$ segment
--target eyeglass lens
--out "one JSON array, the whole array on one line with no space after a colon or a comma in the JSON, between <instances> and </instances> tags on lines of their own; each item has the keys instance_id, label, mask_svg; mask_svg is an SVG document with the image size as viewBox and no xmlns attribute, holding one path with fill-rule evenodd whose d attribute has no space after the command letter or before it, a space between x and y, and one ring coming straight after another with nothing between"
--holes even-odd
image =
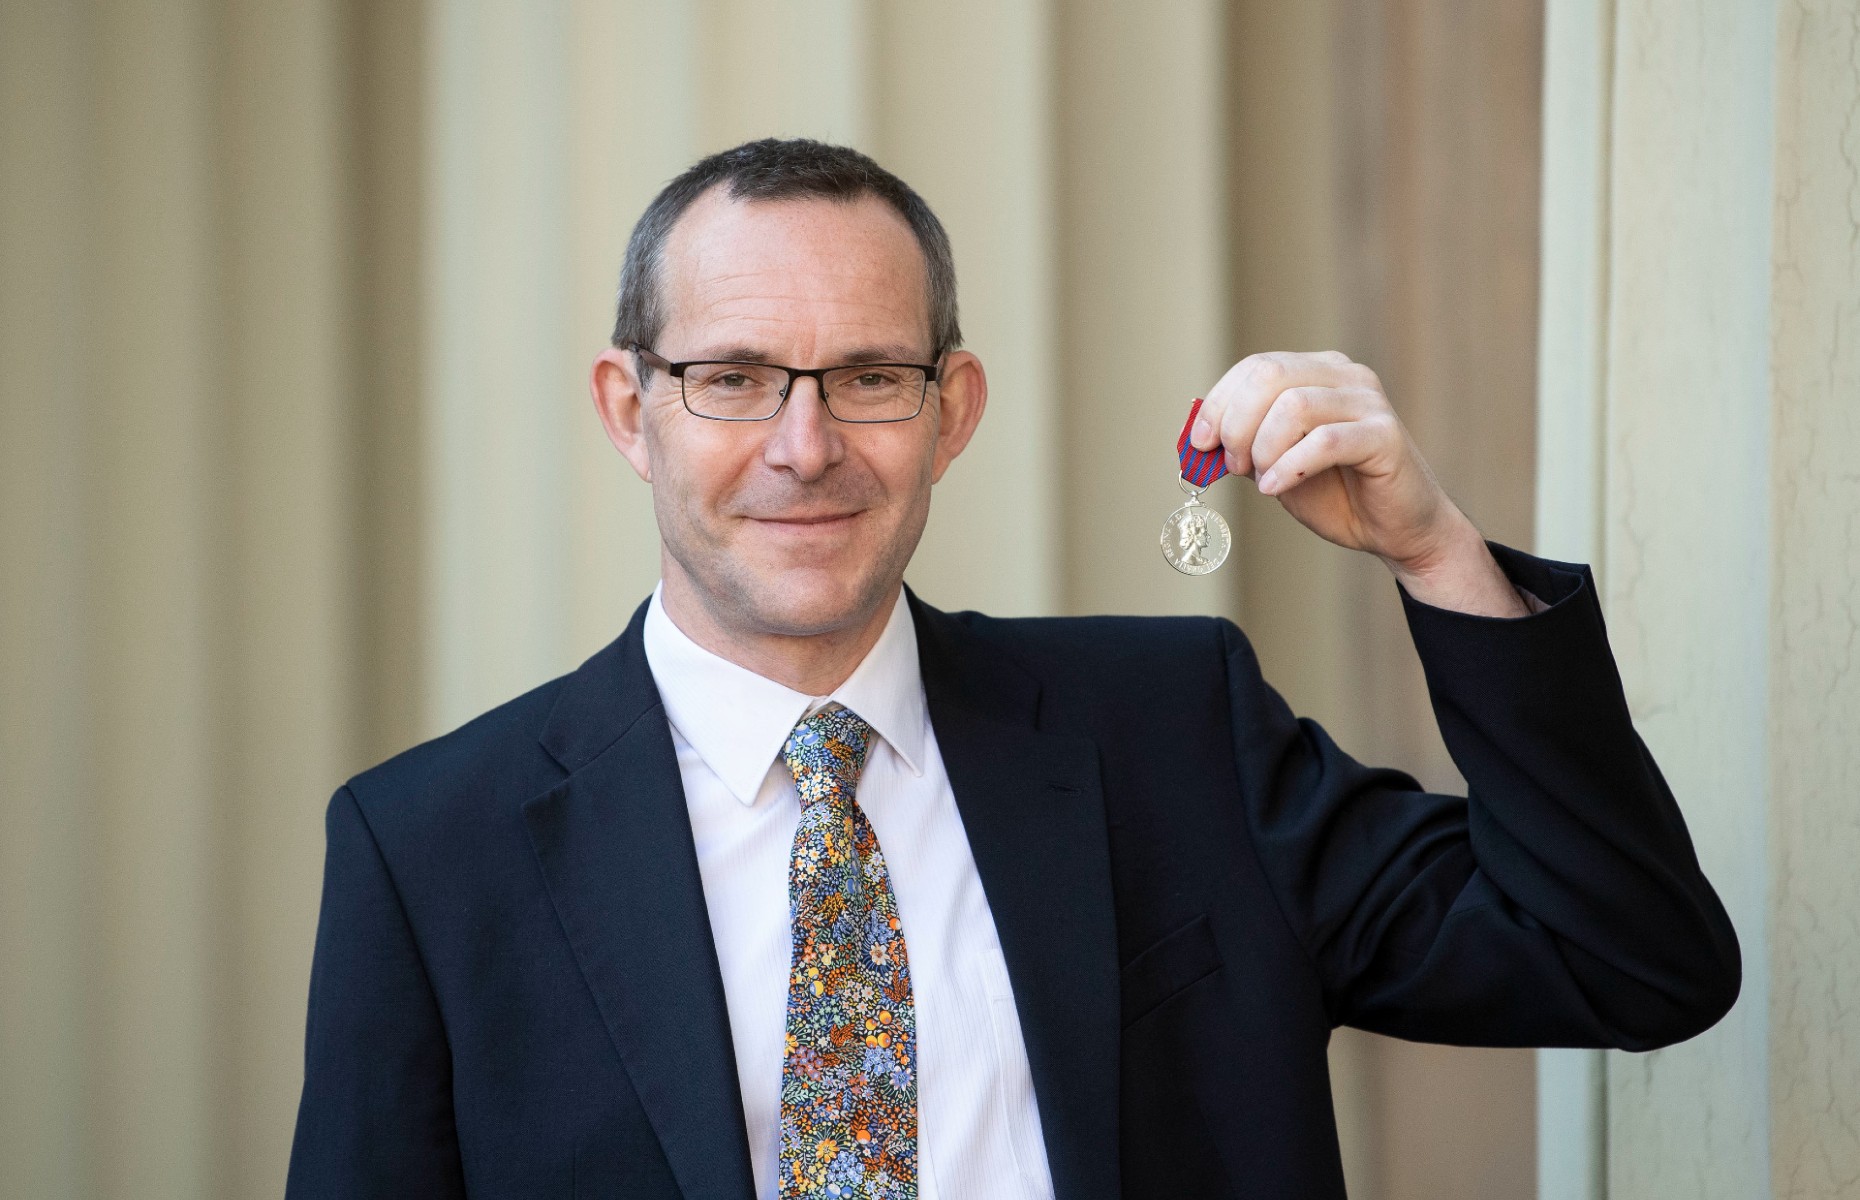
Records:
<instances>
[{"instance_id":1,"label":"eyeglass lens","mask_svg":"<svg viewBox=\"0 0 1860 1200\"><path fill-rule=\"evenodd\" d=\"M734 420L764 419L779 411L791 378L782 368L752 364L717 362L688 363L682 379L685 404L697 415ZM824 374L822 392L831 415L845 421L890 421L912 418L923 403L927 387L926 371L915 367L875 364L834 369Z\"/></svg>"}]
</instances>

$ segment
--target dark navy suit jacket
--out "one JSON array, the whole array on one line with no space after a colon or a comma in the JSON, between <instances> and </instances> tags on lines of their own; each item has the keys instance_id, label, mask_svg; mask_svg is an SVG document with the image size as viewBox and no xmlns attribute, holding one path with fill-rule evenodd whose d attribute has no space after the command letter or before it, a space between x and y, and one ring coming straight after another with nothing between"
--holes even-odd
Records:
<instances>
[{"instance_id":1,"label":"dark navy suit jacket","mask_svg":"<svg viewBox=\"0 0 1860 1200\"><path fill-rule=\"evenodd\" d=\"M1481 618L1403 600L1444 738L1469 785L1468 798L1426 793L1405 773L1359 765L1267 686L1242 631L1223 619L997 619L912 605L930 714L1010 971L1057 1195L1063 1200L1122 1196L1331 1198L1344 1196L1325 1054L1331 1028L1345 1023L1404 1038L1465 1044L1653 1048L1698 1034L1728 1010L1740 988L1740 955L1730 922L1699 867L1675 800L1631 723L1588 569L1492 546L1506 573L1552 606L1520 620ZM350 780L329 805L327 870L310 992L305 1083L288 1186L296 1200L441 1197L750 1197L752 1178L726 1008L668 724L641 645L642 608L624 633L577 670Z\"/></svg>"}]
</instances>

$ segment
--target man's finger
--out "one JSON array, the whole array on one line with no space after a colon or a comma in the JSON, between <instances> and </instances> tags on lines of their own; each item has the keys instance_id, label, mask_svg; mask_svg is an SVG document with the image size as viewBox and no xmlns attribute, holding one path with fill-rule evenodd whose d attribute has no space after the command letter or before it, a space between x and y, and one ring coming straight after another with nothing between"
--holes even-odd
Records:
<instances>
[{"instance_id":1,"label":"man's finger","mask_svg":"<svg viewBox=\"0 0 1860 1200\"><path fill-rule=\"evenodd\" d=\"M1320 384L1326 372L1338 369L1318 362L1310 355L1270 353L1252 356L1243 362L1223 407L1215 416L1219 431L1219 444L1223 447L1231 470L1238 474L1251 476L1256 472L1250 450L1261 422L1279 395L1288 388Z\"/></svg>"},{"instance_id":2,"label":"man's finger","mask_svg":"<svg viewBox=\"0 0 1860 1200\"><path fill-rule=\"evenodd\" d=\"M1309 432L1283 455L1259 480L1259 490L1266 495L1279 495L1336 466L1362 467L1389 450L1392 436L1389 422L1380 417L1371 418L1320 425Z\"/></svg>"},{"instance_id":3,"label":"man's finger","mask_svg":"<svg viewBox=\"0 0 1860 1200\"><path fill-rule=\"evenodd\" d=\"M1218 446L1221 415L1239 387L1239 379L1248 370L1256 356L1249 356L1228 369L1204 398L1196 420L1190 432L1190 443L1200 450L1208 450Z\"/></svg>"},{"instance_id":4,"label":"man's finger","mask_svg":"<svg viewBox=\"0 0 1860 1200\"><path fill-rule=\"evenodd\" d=\"M1386 402L1380 393L1368 389L1315 387L1291 387L1279 394L1264 416L1249 448L1251 465L1257 471L1269 470L1285 452L1313 429L1321 425L1364 418L1386 410Z\"/></svg>"},{"instance_id":5,"label":"man's finger","mask_svg":"<svg viewBox=\"0 0 1860 1200\"><path fill-rule=\"evenodd\" d=\"M1199 450L1210 450L1221 444L1225 446L1234 469L1245 475L1253 470L1248 451L1261 418L1280 392L1292 386L1375 386L1374 374L1336 351L1309 353L1267 352L1249 356L1230 368L1205 398L1189 440Z\"/></svg>"}]
</instances>

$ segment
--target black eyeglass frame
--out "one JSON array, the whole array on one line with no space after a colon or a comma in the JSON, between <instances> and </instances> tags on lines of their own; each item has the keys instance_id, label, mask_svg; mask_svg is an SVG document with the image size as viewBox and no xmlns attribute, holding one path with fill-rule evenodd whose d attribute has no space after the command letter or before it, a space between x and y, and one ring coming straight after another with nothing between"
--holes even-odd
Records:
<instances>
[{"instance_id":1,"label":"black eyeglass frame","mask_svg":"<svg viewBox=\"0 0 1860 1200\"><path fill-rule=\"evenodd\" d=\"M940 382L940 353L938 363L878 362L844 364L830 367L809 369L796 368L774 363L708 359L673 362L637 343L630 343L628 349L650 365L680 381L681 403L688 413L701 419L736 422L754 422L770 420L779 415L799 378L814 378L824 406L833 419L846 423L866 424L895 423L911 420L920 414L927 401L928 386ZM683 383L686 369L698 365L731 365L778 370L786 373L787 381L779 393L780 400L774 410L765 416L747 417L727 417L698 412L691 408ZM925 377L917 408L908 416L884 418L846 418L834 411L827 390L824 376L831 372L877 367L895 367L921 370Z\"/></svg>"}]
</instances>

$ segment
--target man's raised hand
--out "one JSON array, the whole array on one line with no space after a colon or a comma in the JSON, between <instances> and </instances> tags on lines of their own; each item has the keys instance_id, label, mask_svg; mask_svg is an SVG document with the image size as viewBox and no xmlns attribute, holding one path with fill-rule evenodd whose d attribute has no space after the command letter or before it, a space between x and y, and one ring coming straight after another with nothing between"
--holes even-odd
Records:
<instances>
[{"instance_id":1,"label":"man's raised hand","mask_svg":"<svg viewBox=\"0 0 1860 1200\"><path fill-rule=\"evenodd\" d=\"M1223 449L1231 471L1254 479L1263 494L1275 496L1293 517L1329 542L1379 556L1418 600L1490 615L1524 615L1524 604L1489 554L1478 531L1441 488L1390 403L1375 372L1334 350L1311 353L1271 352L1248 356L1229 370L1206 397L1189 438L1198 450Z\"/></svg>"}]
</instances>

